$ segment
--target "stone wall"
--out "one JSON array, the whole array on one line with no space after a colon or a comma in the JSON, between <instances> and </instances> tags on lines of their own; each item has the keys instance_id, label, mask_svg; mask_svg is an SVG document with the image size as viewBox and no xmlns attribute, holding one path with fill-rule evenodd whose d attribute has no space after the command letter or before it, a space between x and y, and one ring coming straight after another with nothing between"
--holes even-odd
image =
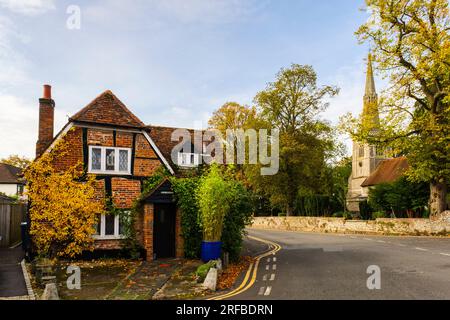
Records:
<instances>
[{"instance_id":1,"label":"stone wall","mask_svg":"<svg viewBox=\"0 0 450 320\"><path fill-rule=\"evenodd\" d=\"M346 220L343 218L309 217L255 217L250 228L261 229L267 229L310 232L368 234L393 235L450 235L450 211L446 211L440 216L434 219L393 219L385 218L367 221L363 220Z\"/></svg>"}]
</instances>

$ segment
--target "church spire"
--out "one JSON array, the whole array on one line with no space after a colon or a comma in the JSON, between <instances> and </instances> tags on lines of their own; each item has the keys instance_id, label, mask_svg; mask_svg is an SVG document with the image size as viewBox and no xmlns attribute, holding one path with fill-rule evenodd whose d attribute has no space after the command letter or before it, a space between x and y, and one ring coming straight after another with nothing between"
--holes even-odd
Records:
<instances>
[{"instance_id":1,"label":"church spire","mask_svg":"<svg viewBox=\"0 0 450 320\"><path fill-rule=\"evenodd\" d=\"M366 79L365 94L365 98L371 98L376 96L375 82L374 79L372 64L372 57L370 53L369 53L368 57L368 61Z\"/></svg>"},{"instance_id":2,"label":"church spire","mask_svg":"<svg viewBox=\"0 0 450 320\"><path fill-rule=\"evenodd\" d=\"M376 91L374 78L372 64L372 57L369 53L368 58L365 92L364 97L364 104L362 117L363 125L367 130L375 129L379 127L378 98Z\"/></svg>"}]
</instances>

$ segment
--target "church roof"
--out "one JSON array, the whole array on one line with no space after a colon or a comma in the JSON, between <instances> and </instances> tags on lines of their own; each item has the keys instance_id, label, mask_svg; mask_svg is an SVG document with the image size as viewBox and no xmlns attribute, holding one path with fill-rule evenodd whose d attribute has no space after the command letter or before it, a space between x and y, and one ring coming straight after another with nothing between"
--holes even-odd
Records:
<instances>
[{"instance_id":1,"label":"church roof","mask_svg":"<svg viewBox=\"0 0 450 320\"><path fill-rule=\"evenodd\" d=\"M388 183L393 182L400 178L408 167L408 163L406 157L399 157L396 158L384 160L380 162L375 170L360 186L364 187L372 186L383 183Z\"/></svg>"},{"instance_id":2,"label":"church roof","mask_svg":"<svg viewBox=\"0 0 450 320\"><path fill-rule=\"evenodd\" d=\"M70 118L71 121L85 122L89 123L127 127L136 128L142 128L146 125L130 111L109 89L100 95L80 111Z\"/></svg>"}]
</instances>

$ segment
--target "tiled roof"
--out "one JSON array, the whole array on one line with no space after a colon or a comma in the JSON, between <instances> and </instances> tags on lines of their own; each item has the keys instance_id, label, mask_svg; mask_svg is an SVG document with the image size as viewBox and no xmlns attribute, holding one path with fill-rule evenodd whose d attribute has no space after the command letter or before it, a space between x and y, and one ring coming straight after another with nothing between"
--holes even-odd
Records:
<instances>
[{"instance_id":1,"label":"tiled roof","mask_svg":"<svg viewBox=\"0 0 450 320\"><path fill-rule=\"evenodd\" d=\"M169 163L171 166L178 165L172 161L171 157L171 153L175 146L176 146L181 142L181 138L177 141L172 141L171 137L173 132L178 129L183 129L188 130L191 135L191 143L194 144L194 132L197 131L193 129L181 128L168 127L158 126L147 126L147 128L149 135L155 143L161 152L164 157ZM197 152L201 152L201 150L196 150Z\"/></svg>"},{"instance_id":2,"label":"tiled roof","mask_svg":"<svg viewBox=\"0 0 450 320\"><path fill-rule=\"evenodd\" d=\"M69 119L72 121L77 121L98 124L104 124L118 126L137 128L141 128L145 126L143 122L132 113L109 89L96 98L84 108Z\"/></svg>"},{"instance_id":3,"label":"tiled roof","mask_svg":"<svg viewBox=\"0 0 450 320\"><path fill-rule=\"evenodd\" d=\"M20 176L22 172L23 171L19 168L6 164L0 163L0 183L21 183L21 179Z\"/></svg>"},{"instance_id":4,"label":"tiled roof","mask_svg":"<svg viewBox=\"0 0 450 320\"><path fill-rule=\"evenodd\" d=\"M393 182L400 178L408 167L408 163L406 157L399 157L397 158L389 159L381 161L374 172L361 184L362 187L366 187L376 185L382 183L386 183Z\"/></svg>"}]
</instances>

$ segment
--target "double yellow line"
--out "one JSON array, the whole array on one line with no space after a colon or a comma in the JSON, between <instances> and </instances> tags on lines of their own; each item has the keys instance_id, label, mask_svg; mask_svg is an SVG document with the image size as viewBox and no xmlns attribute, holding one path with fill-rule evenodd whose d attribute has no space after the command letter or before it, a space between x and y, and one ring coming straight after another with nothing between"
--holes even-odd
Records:
<instances>
[{"instance_id":1,"label":"double yellow line","mask_svg":"<svg viewBox=\"0 0 450 320\"><path fill-rule=\"evenodd\" d=\"M206 300L221 300L229 298L235 296L244 292L250 288L255 282L257 277L257 273L260 260L270 255L275 255L280 249L281 251L281 246L274 242L267 240L251 236L248 238L268 244L270 248L270 250L256 257L255 261L251 263L247 271L243 281L238 288L228 293L218 296L213 297Z\"/></svg>"}]
</instances>

